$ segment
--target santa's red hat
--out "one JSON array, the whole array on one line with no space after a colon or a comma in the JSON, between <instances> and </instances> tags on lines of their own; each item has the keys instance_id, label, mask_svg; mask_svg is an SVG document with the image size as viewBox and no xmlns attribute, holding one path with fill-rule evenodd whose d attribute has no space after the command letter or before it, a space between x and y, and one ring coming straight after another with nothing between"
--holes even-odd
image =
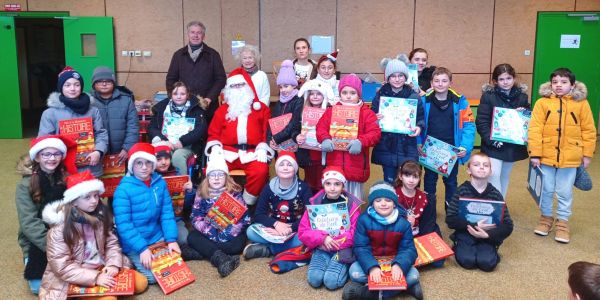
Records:
<instances>
[{"instance_id":1,"label":"santa's red hat","mask_svg":"<svg viewBox=\"0 0 600 300\"><path fill-rule=\"evenodd\" d=\"M63 205L69 203L77 199L82 196L84 196L93 191L98 191L100 195L105 192L104 184L99 180L94 177L88 169L83 172L70 175L66 178L67 189L64 193L64 198L62 201Z\"/></svg>"},{"instance_id":2,"label":"santa's red hat","mask_svg":"<svg viewBox=\"0 0 600 300\"><path fill-rule=\"evenodd\" d=\"M319 59L317 65L318 67L324 60L329 59L336 67L337 58L339 50L338 48L337 50L333 52L326 55L322 55Z\"/></svg>"},{"instance_id":3,"label":"santa's red hat","mask_svg":"<svg viewBox=\"0 0 600 300\"><path fill-rule=\"evenodd\" d=\"M254 95L253 103L252 106L254 110L261 110L261 103L258 98L256 90L250 75L242 66L231 71L228 75L225 88L228 89L232 85L243 83L247 84L251 89ZM224 99L227 101L230 99Z\"/></svg>"},{"instance_id":4,"label":"santa's red hat","mask_svg":"<svg viewBox=\"0 0 600 300\"><path fill-rule=\"evenodd\" d=\"M35 158L39 152L46 148L51 147L59 150L63 154L62 159L66 168L67 172L71 174L77 173L77 168L75 163L76 157L76 153L77 145L75 141L65 136L59 135L46 135L33 139L30 144L30 148L29 153L31 160L35 160Z\"/></svg>"},{"instance_id":5,"label":"santa's red hat","mask_svg":"<svg viewBox=\"0 0 600 300\"><path fill-rule=\"evenodd\" d=\"M345 185L347 184L347 181L343 171L340 167L334 166L329 166L323 170L322 181L323 186L325 182L325 181L329 179L335 179L341 182Z\"/></svg>"},{"instance_id":6,"label":"santa's red hat","mask_svg":"<svg viewBox=\"0 0 600 300\"><path fill-rule=\"evenodd\" d=\"M148 143L135 143L130 149L128 153L129 158L128 163L128 171L133 174L133 165L136 159L141 158L145 159L153 163L153 171L156 166L157 160L155 154L155 149L153 145Z\"/></svg>"},{"instance_id":7,"label":"santa's red hat","mask_svg":"<svg viewBox=\"0 0 600 300\"><path fill-rule=\"evenodd\" d=\"M161 142L153 144L155 151L155 155L157 159L161 157L166 157L170 158L172 157L172 153L171 148L168 142L164 141L161 141Z\"/></svg>"},{"instance_id":8,"label":"santa's red hat","mask_svg":"<svg viewBox=\"0 0 600 300\"><path fill-rule=\"evenodd\" d=\"M298 164L294 152L282 150L278 152L278 157L275 163L276 168L282 161L287 161L291 163L293 167L296 172L298 171Z\"/></svg>"}]
</instances>

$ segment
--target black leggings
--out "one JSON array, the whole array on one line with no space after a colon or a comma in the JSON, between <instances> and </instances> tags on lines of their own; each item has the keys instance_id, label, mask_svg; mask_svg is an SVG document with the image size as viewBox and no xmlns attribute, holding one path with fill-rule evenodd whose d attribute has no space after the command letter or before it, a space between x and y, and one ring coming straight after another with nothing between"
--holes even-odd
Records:
<instances>
[{"instance_id":1,"label":"black leggings","mask_svg":"<svg viewBox=\"0 0 600 300\"><path fill-rule=\"evenodd\" d=\"M240 232L240 234L229 241L224 243L218 242L213 241L208 238L196 230L192 230L188 236L188 244L194 249L204 256L205 258L210 259L215 252L219 250L229 255L237 255L241 254L246 244L247 238L245 232Z\"/></svg>"}]
</instances>

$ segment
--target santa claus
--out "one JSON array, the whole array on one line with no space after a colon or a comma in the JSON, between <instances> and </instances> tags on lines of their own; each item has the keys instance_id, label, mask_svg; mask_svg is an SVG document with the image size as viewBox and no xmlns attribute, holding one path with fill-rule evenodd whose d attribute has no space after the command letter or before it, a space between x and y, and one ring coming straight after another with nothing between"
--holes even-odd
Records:
<instances>
[{"instance_id":1,"label":"santa claus","mask_svg":"<svg viewBox=\"0 0 600 300\"><path fill-rule=\"evenodd\" d=\"M255 204L257 197L268 180L268 162L273 156L273 151L266 143L266 136L270 110L265 104L259 101L250 76L243 68L237 68L230 73L223 91L224 97L224 103L216 111L208 129L208 140L205 150L206 156L217 155L224 155L230 170L237 169L244 169L246 176L246 182L243 197L247 204L251 205Z\"/></svg>"}]
</instances>

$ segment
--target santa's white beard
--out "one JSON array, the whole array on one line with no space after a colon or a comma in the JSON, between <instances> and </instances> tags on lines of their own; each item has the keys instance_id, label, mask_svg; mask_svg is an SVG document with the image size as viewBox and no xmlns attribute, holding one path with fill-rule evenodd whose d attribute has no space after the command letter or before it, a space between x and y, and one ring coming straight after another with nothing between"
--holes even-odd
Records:
<instances>
[{"instance_id":1,"label":"santa's white beard","mask_svg":"<svg viewBox=\"0 0 600 300\"><path fill-rule=\"evenodd\" d=\"M228 88L224 93L224 98L229 107L227 112L226 119L231 121L236 120L240 115L246 116L250 114L251 110L251 105L254 99L253 93L248 86L241 88Z\"/></svg>"}]
</instances>

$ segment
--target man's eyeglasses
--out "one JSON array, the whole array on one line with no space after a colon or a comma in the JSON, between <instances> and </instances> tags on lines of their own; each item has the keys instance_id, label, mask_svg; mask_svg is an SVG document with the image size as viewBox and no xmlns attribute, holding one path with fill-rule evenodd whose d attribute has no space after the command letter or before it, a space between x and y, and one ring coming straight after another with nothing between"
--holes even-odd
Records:
<instances>
[{"instance_id":1,"label":"man's eyeglasses","mask_svg":"<svg viewBox=\"0 0 600 300\"><path fill-rule=\"evenodd\" d=\"M54 152L56 153L48 152L44 152L40 153L40 155L42 158L46 160L51 158L58 158L58 159L62 158L63 154L62 152Z\"/></svg>"}]
</instances>

